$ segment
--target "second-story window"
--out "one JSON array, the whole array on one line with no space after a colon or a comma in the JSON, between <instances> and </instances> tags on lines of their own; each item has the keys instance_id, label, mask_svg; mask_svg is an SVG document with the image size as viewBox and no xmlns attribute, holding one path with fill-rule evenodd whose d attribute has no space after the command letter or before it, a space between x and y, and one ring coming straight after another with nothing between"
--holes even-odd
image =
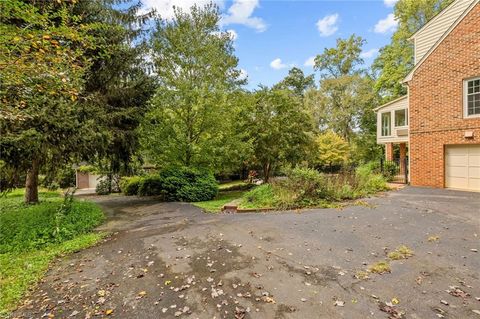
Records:
<instances>
[{"instance_id":1,"label":"second-story window","mask_svg":"<svg viewBox=\"0 0 480 319\"><path fill-rule=\"evenodd\" d=\"M391 134L391 112L386 112L381 114L381 135L384 136L390 136Z\"/></svg>"},{"instance_id":2,"label":"second-story window","mask_svg":"<svg viewBox=\"0 0 480 319\"><path fill-rule=\"evenodd\" d=\"M409 125L408 124L408 116L407 109L398 109L400 110L395 110L394 118L395 120L395 127L400 127Z\"/></svg>"},{"instance_id":3,"label":"second-story window","mask_svg":"<svg viewBox=\"0 0 480 319\"><path fill-rule=\"evenodd\" d=\"M465 108L464 112L467 117L472 116L480 116L480 77L476 78L465 81Z\"/></svg>"}]
</instances>

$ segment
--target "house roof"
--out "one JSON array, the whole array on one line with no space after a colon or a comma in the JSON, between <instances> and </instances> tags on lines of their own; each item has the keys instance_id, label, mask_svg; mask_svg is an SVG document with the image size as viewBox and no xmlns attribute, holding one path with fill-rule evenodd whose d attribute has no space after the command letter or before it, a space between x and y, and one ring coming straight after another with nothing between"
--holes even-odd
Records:
<instances>
[{"instance_id":1,"label":"house roof","mask_svg":"<svg viewBox=\"0 0 480 319\"><path fill-rule=\"evenodd\" d=\"M378 107L373 110L376 111L377 111L383 108L400 101L404 99L408 98L408 95L405 95L401 97L393 100Z\"/></svg>"},{"instance_id":2,"label":"house roof","mask_svg":"<svg viewBox=\"0 0 480 319\"><path fill-rule=\"evenodd\" d=\"M474 0L467 8L454 22L447 30L438 40L428 51L414 67L402 82L404 83L408 82L412 80L413 75L420 65L424 64L423 63L439 45L450 33L463 19L476 5L480 3L480 0ZM427 27L428 23L426 25L414 34L414 37L420 31ZM444 12L452 5L441 11ZM434 19L440 15L440 12Z\"/></svg>"}]
</instances>

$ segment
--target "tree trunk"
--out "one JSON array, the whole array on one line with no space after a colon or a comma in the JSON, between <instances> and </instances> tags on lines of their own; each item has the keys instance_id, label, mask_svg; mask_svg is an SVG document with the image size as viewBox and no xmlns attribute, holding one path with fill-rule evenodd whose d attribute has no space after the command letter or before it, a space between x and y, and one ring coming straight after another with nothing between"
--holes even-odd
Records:
<instances>
[{"instance_id":1,"label":"tree trunk","mask_svg":"<svg viewBox=\"0 0 480 319\"><path fill-rule=\"evenodd\" d=\"M264 181L264 183L268 183L269 181L271 167L269 162L268 162L263 165Z\"/></svg>"},{"instance_id":2,"label":"tree trunk","mask_svg":"<svg viewBox=\"0 0 480 319\"><path fill-rule=\"evenodd\" d=\"M39 161L36 159L34 159L30 168L27 172L27 174L25 186L25 195L24 200L26 204L38 203L38 183L39 165Z\"/></svg>"}]
</instances>

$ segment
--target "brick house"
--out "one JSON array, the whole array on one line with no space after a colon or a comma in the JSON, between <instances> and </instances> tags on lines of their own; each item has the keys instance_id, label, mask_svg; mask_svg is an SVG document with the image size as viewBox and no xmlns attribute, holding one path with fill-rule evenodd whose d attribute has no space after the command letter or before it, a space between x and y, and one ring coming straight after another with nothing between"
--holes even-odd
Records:
<instances>
[{"instance_id":1,"label":"brick house","mask_svg":"<svg viewBox=\"0 0 480 319\"><path fill-rule=\"evenodd\" d=\"M408 94L377 108L377 143L385 145L386 160L400 159L400 163L405 163L404 158L408 157L409 179L411 185L437 187L444 187L472 191L480 191L480 0L456 0L425 25L411 37L415 50L414 56L415 64L413 69L403 82L408 87Z\"/></svg>"}]
</instances>

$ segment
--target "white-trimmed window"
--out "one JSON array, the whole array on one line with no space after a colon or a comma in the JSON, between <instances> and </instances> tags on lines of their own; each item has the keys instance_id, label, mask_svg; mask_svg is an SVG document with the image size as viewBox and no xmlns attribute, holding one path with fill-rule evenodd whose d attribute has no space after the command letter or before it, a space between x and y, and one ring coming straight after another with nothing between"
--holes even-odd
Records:
<instances>
[{"instance_id":1,"label":"white-trimmed window","mask_svg":"<svg viewBox=\"0 0 480 319\"><path fill-rule=\"evenodd\" d=\"M464 111L465 117L480 117L480 77L470 79L464 81Z\"/></svg>"},{"instance_id":2,"label":"white-trimmed window","mask_svg":"<svg viewBox=\"0 0 480 319\"><path fill-rule=\"evenodd\" d=\"M403 127L408 125L408 113L407 109L399 109L394 111L395 127Z\"/></svg>"},{"instance_id":3,"label":"white-trimmed window","mask_svg":"<svg viewBox=\"0 0 480 319\"><path fill-rule=\"evenodd\" d=\"M381 136L390 136L391 134L391 112L383 112L385 113L381 113Z\"/></svg>"}]
</instances>

